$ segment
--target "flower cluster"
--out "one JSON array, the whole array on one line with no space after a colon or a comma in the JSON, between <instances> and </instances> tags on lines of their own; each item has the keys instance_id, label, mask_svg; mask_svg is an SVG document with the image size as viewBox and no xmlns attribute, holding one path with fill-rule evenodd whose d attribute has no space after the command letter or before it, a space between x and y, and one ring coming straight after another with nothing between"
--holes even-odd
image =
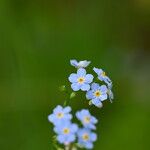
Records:
<instances>
[{"instance_id":1,"label":"flower cluster","mask_svg":"<svg viewBox=\"0 0 150 150\"><path fill-rule=\"evenodd\" d=\"M87 74L86 69L85 69L90 63L90 61L82 61L78 62L75 60L71 60L70 62L73 67L77 68L77 73L74 73L70 74L69 78L68 78L71 83L71 87L73 91L80 91L78 90L84 91L86 92L86 96L87 100L90 100L90 103L88 104L92 104L96 106L101 108L102 107L102 103L103 101L108 99L108 97L111 102L113 98L112 87L112 82L110 79L102 69L99 69L94 67L93 70L97 75L97 82L98 82L97 84L95 80L94 82L94 76L91 74Z\"/></svg>"},{"instance_id":2,"label":"flower cluster","mask_svg":"<svg viewBox=\"0 0 150 150\"><path fill-rule=\"evenodd\" d=\"M94 143L97 139L97 135L91 130L95 130L96 128L95 124L99 121L95 118L95 117L91 115L89 111L85 109L82 110L77 112L76 115L77 119L80 121L83 126L84 127L79 129L77 134L78 138L78 144L82 147L83 147L87 149L92 149L93 147L93 141Z\"/></svg>"},{"instance_id":3,"label":"flower cluster","mask_svg":"<svg viewBox=\"0 0 150 150\"><path fill-rule=\"evenodd\" d=\"M96 68L94 66L93 71L97 76L98 77L94 77L94 75L86 72L88 71L85 68L92 62L84 60L84 61L71 60L70 63L73 66L77 69L76 73L71 73L69 77L68 78L71 84L71 90L73 90L71 94L69 94L69 98L64 102L63 106L59 105L55 108L54 107L53 113L48 116L48 120L54 125L54 129L55 135L53 139L53 144L56 149L57 150L75 150L83 148L86 149L93 149L94 145L93 144L97 139L97 135L94 131L96 130L96 125L99 121L93 116L92 116L88 109L83 109L75 113L75 116L78 121L78 123L74 123L72 122L73 116L71 113L72 109L70 106L67 106L68 100L73 98L76 96L76 92L80 90L84 92L86 98L89 102L89 105L94 105L99 108L103 106L102 102L108 99L112 102L113 97L112 86L112 82L111 80L102 69ZM64 91L67 95L69 93L67 89L66 90L66 85L64 85L60 87L60 91Z\"/></svg>"},{"instance_id":4,"label":"flower cluster","mask_svg":"<svg viewBox=\"0 0 150 150\"><path fill-rule=\"evenodd\" d=\"M53 110L53 114L51 114L48 116L48 120L54 125L54 131L57 135L56 138L59 143L60 144L64 144L65 146L69 146L74 142L76 142L76 146L85 148L90 149L94 148L93 147L93 142L95 142L97 138L97 135L91 131L96 129L96 128L95 124L98 122L96 118L92 116L88 110L84 109L80 111L79 110L76 114L77 119L81 122L82 126L83 127L79 127L77 124L73 123L72 122L72 115L70 114L71 110L71 107L68 106L63 108L63 107L59 105Z\"/></svg>"}]
</instances>

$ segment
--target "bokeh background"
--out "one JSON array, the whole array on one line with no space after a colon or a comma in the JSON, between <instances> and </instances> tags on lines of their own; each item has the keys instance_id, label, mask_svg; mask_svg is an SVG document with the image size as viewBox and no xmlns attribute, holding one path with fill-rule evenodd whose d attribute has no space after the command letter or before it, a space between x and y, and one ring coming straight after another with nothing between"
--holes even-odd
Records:
<instances>
[{"instance_id":1,"label":"bokeh background","mask_svg":"<svg viewBox=\"0 0 150 150\"><path fill-rule=\"evenodd\" d=\"M95 150L149 150L150 148L150 85L150 22L150 0L128 0L124 1L116 0L96 0L92 1L84 0L57 0L53 1L49 0L0 0L0 150L52 150L52 143L51 138L53 134L52 125L47 121L47 117L55 106L62 103L65 98L64 94L59 92L58 87L63 84L69 84L67 80L68 75L75 70L70 66L69 60L73 58L80 60L88 59L92 61L92 66L100 67L104 69L113 81L115 98L113 104L105 101L104 108L100 110L94 107L91 108L91 112L95 114L100 121L98 125L98 131L99 138L95 145ZM83 108L88 108L87 102L84 97L77 97L70 102L74 111Z\"/></svg>"}]
</instances>

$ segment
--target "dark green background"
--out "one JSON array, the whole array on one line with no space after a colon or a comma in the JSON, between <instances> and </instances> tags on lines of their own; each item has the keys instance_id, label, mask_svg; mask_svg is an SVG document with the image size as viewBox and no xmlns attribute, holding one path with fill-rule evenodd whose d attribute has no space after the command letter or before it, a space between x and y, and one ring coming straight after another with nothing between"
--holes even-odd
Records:
<instances>
[{"instance_id":1,"label":"dark green background","mask_svg":"<svg viewBox=\"0 0 150 150\"><path fill-rule=\"evenodd\" d=\"M69 63L70 59L74 58L81 60L87 59L92 61L92 66L98 67L102 67L113 80L115 97L114 103L105 102L102 111L94 107L91 108L92 114L95 114L100 121L98 125L98 132L99 138L95 145L95 150L150 150L150 144L149 140L150 134L150 73L149 69L150 63L150 2L147 0L128 0L124 1L116 0L96 0L91 1L85 0L12 0L1 0L0 3L0 150L51 150L52 146L51 137L53 133L51 124L47 122L47 117L55 106L62 103L65 98L63 94L58 91L59 86L66 83L68 75L74 70ZM74 111L88 106L84 97L78 97L72 100L72 104Z\"/></svg>"}]
</instances>

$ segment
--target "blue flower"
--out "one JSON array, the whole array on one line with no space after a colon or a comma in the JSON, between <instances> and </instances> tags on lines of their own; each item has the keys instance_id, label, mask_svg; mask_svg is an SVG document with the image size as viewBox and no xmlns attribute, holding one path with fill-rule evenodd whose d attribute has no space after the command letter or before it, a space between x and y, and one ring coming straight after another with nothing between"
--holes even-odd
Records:
<instances>
[{"instance_id":1,"label":"blue flower","mask_svg":"<svg viewBox=\"0 0 150 150\"><path fill-rule=\"evenodd\" d=\"M113 87L112 82L111 82L109 83L108 84L108 93L107 91L109 99L112 103L112 101L114 98L114 96L112 90L112 85Z\"/></svg>"},{"instance_id":2,"label":"blue flower","mask_svg":"<svg viewBox=\"0 0 150 150\"><path fill-rule=\"evenodd\" d=\"M84 128L83 129L79 129L77 134L78 136L78 144L83 147L87 149L92 149L93 147L93 141L94 143L97 139L97 135L95 133L91 132L91 130Z\"/></svg>"},{"instance_id":3,"label":"blue flower","mask_svg":"<svg viewBox=\"0 0 150 150\"><path fill-rule=\"evenodd\" d=\"M72 112L71 111L71 107L68 106L68 107L63 108L63 107L59 105L53 110L53 114L51 114L48 116L48 120L54 124L54 125L58 125L59 124L63 121L71 120L72 119L72 115L68 113Z\"/></svg>"},{"instance_id":4,"label":"blue flower","mask_svg":"<svg viewBox=\"0 0 150 150\"><path fill-rule=\"evenodd\" d=\"M86 98L90 100L91 100L92 104L93 104L98 107L102 107L102 105L101 101L102 101L106 100L108 96L107 95L108 90L106 86L107 85L104 85L100 86L99 84L95 83L94 82L91 86L91 90L86 93Z\"/></svg>"},{"instance_id":5,"label":"blue flower","mask_svg":"<svg viewBox=\"0 0 150 150\"><path fill-rule=\"evenodd\" d=\"M102 69L99 69L94 67L93 69L95 72L96 74L97 72L98 78L100 81L103 81L108 84L112 82L111 81L110 79Z\"/></svg>"},{"instance_id":6,"label":"blue flower","mask_svg":"<svg viewBox=\"0 0 150 150\"><path fill-rule=\"evenodd\" d=\"M93 78L93 75L89 74L86 74L86 70L83 68L81 68L77 70L77 74L73 73L69 76L69 80L72 84L71 83L71 88L75 91L77 91L81 89L83 91L88 91L90 89L90 85L89 85L93 80L94 76Z\"/></svg>"},{"instance_id":7,"label":"blue flower","mask_svg":"<svg viewBox=\"0 0 150 150\"><path fill-rule=\"evenodd\" d=\"M54 130L58 135L57 134L57 139L60 144L64 144L67 145L75 141L76 139L76 134L78 130L78 126L77 125L72 123L68 121L65 121L55 127Z\"/></svg>"},{"instance_id":8,"label":"blue flower","mask_svg":"<svg viewBox=\"0 0 150 150\"><path fill-rule=\"evenodd\" d=\"M82 109L82 110L77 112L76 115L76 116L81 122L85 128L94 129L96 129L95 124L98 122L96 118L92 116L88 110L84 109Z\"/></svg>"},{"instance_id":9,"label":"blue flower","mask_svg":"<svg viewBox=\"0 0 150 150\"><path fill-rule=\"evenodd\" d=\"M84 68L88 66L91 62L86 60L77 62L77 60L70 60L70 64L75 67L78 68Z\"/></svg>"}]
</instances>

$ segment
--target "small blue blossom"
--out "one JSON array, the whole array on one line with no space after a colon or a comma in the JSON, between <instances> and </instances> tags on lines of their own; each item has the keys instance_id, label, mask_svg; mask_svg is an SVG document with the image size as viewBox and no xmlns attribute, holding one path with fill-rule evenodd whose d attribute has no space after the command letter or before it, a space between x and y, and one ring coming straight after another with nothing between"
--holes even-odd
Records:
<instances>
[{"instance_id":1,"label":"small blue blossom","mask_svg":"<svg viewBox=\"0 0 150 150\"><path fill-rule=\"evenodd\" d=\"M77 70L77 75L76 73L72 73L69 77L69 81L73 84L71 84L71 88L75 91L77 91L81 89L83 91L88 91L90 88L90 84L93 80L94 76L93 78L93 75L89 74L86 74L86 70L83 68L81 68Z\"/></svg>"},{"instance_id":2,"label":"small blue blossom","mask_svg":"<svg viewBox=\"0 0 150 150\"><path fill-rule=\"evenodd\" d=\"M90 89L86 94L86 98L89 100L91 100L92 104L93 104L98 107L102 107L102 103L101 102L107 99L108 95L107 94L108 90L106 86L107 85L104 85L100 86L100 85L96 83L92 83L91 87L91 91Z\"/></svg>"},{"instance_id":3,"label":"small blue blossom","mask_svg":"<svg viewBox=\"0 0 150 150\"><path fill-rule=\"evenodd\" d=\"M92 149L93 147L93 141L94 143L97 139L97 135L95 133L91 132L92 131L86 128L82 128L84 129L79 129L77 134L78 136L78 144L82 146L87 149Z\"/></svg>"},{"instance_id":4,"label":"small blue blossom","mask_svg":"<svg viewBox=\"0 0 150 150\"><path fill-rule=\"evenodd\" d=\"M71 107L68 106L68 107L63 108L63 107L59 105L53 110L53 114L51 114L48 116L48 120L54 124L54 125L58 125L59 124L63 121L67 121L72 119L72 115L68 113L72 112L71 111Z\"/></svg>"},{"instance_id":5,"label":"small blue blossom","mask_svg":"<svg viewBox=\"0 0 150 150\"><path fill-rule=\"evenodd\" d=\"M55 127L54 129L55 133L59 134L57 135L57 139L60 144L64 144L67 145L75 141L76 139L76 134L78 130L78 126L77 125L72 123L68 121L65 121Z\"/></svg>"},{"instance_id":6,"label":"small blue blossom","mask_svg":"<svg viewBox=\"0 0 150 150\"><path fill-rule=\"evenodd\" d=\"M112 90L112 85L113 87L112 82L111 82L109 83L108 84L108 93L107 91L109 99L112 103L112 101L114 98L114 96Z\"/></svg>"},{"instance_id":7,"label":"small blue blossom","mask_svg":"<svg viewBox=\"0 0 150 150\"><path fill-rule=\"evenodd\" d=\"M98 78L100 81L103 81L108 84L112 82L111 81L110 79L102 69L99 69L94 67L93 69L95 72L96 74L97 72Z\"/></svg>"},{"instance_id":8,"label":"small blue blossom","mask_svg":"<svg viewBox=\"0 0 150 150\"><path fill-rule=\"evenodd\" d=\"M88 66L91 62L86 60L77 62L77 60L70 60L70 64L76 68L84 68Z\"/></svg>"},{"instance_id":9,"label":"small blue blossom","mask_svg":"<svg viewBox=\"0 0 150 150\"><path fill-rule=\"evenodd\" d=\"M81 109L83 110L77 112L76 115L76 116L81 122L85 128L92 129L96 129L95 124L99 121L97 119L90 114L89 110L85 109Z\"/></svg>"}]
</instances>

